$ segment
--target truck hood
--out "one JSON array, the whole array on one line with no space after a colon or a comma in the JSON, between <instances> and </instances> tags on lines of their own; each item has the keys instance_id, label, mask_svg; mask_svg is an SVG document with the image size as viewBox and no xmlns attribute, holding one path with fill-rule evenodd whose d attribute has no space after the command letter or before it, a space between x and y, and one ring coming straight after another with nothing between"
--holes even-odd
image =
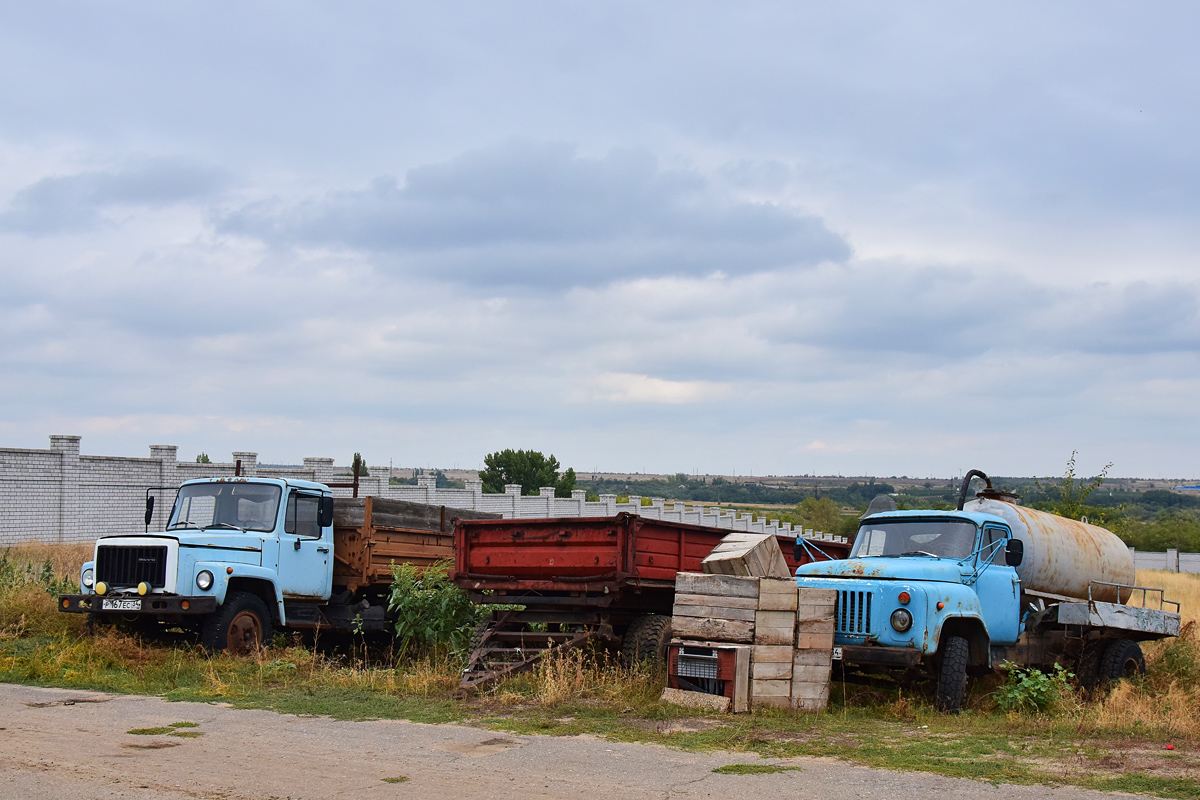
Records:
<instances>
[{"instance_id":1,"label":"truck hood","mask_svg":"<svg viewBox=\"0 0 1200 800\"><path fill-rule=\"evenodd\" d=\"M112 536L104 537L99 540L100 544L108 543L117 544L124 538L158 538L167 541L177 541L181 547L194 548L212 548L253 552L262 552L262 539L255 535L217 530L202 531L190 530L177 530L169 532L161 532L123 536Z\"/></svg>"},{"instance_id":2,"label":"truck hood","mask_svg":"<svg viewBox=\"0 0 1200 800\"><path fill-rule=\"evenodd\" d=\"M969 573L965 566L956 560L917 556L899 557L876 557L815 562L800 566L796 571L797 577L814 576L856 579L926 581L953 583L962 583L964 575Z\"/></svg>"}]
</instances>

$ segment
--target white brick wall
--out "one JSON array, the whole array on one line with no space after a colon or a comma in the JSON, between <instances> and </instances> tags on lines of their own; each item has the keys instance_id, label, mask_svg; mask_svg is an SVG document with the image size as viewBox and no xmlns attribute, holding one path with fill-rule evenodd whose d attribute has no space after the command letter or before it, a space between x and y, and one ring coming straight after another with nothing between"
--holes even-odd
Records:
<instances>
[{"instance_id":1,"label":"white brick wall","mask_svg":"<svg viewBox=\"0 0 1200 800\"><path fill-rule=\"evenodd\" d=\"M242 475L304 479L328 483L348 482L349 475L338 475L331 458L306 457L302 466L264 467L258 464L256 452L236 451L229 463L178 462L175 445L151 445L149 458L81 455L79 436L51 436L50 450L0 448L0 547L28 541L59 542L88 542L103 534L143 532L146 490L151 490L157 498L151 530L164 527L174 496L173 488L192 478L233 476L240 460ZM653 518L729 529L794 534L791 524L700 506L689 508L683 503L654 498L651 506L641 506L641 498L633 495L626 504L616 503L616 495L602 495L598 502L587 502L584 490L575 490L570 498L554 498L552 488L543 488L538 496L521 496L519 486L508 486L504 494L483 494L481 481L467 481L467 489L436 489L434 476L421 476L417 486L394 486L387 483L387 466L371 466L369 477L360 478L359 494L498 513L508 518L611 516L623 511ZM351 496L351 488L333 489L335 496ZM810 538L835 538L808 531Z\"/></svg>"}]
</instances>

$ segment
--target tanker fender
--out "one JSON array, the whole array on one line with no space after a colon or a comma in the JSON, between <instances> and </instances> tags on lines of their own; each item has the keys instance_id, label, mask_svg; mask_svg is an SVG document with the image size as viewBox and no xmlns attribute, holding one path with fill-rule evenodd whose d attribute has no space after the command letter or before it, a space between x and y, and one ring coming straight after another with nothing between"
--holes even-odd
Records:
<instances>
[{"instance_id":1,"label":"tanker fender","mask_svg":"<svg viewBox=\"0 0 1200 800\"><path fill-rule=\"evenodd\" d=\"M947 636L961 636L969 642L970 666L990 666L990 636L982 614L978 596L970 587L943 584L928 593L928 612L923 651L926 655L936 655ZM937 608L938 603L944 604L942 609Z\"/></svg>"}]
</instances>

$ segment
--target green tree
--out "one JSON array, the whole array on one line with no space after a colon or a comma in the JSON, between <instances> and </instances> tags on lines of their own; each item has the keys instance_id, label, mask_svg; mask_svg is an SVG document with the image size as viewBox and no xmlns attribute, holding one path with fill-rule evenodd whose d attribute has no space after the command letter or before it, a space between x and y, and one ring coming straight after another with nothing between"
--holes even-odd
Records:
<instances>
[{"instance_id":1,"label":"green tree","mask_svg":"<svg viewBox=\"0 0 1200 800\"><path fill-rule=\"evenodd\" d=\"M369 473L365 462L360 453L356 452L352 460L352 465L356 463L358 464L358 473L359 477L369 477ZM352 466L351 474L353 474L353 468Z\"/></svg>"},{"instance_id":2,"label":"green tree","mask_svg":"<svg viewBox=\"0 0 1200 800\"><path fill-rule=\"evenodd\" d=\"M196 457L196 463L201 463L206 464L211 463L209 456L203 452Z\"/></svg>"},{"instance_id":3,"label":"green tree","mask_svg":"<svg viewBox=\"0 0 1200 800\"><path fill-rule=\"evenodd\" d=\"M539 451L506 449L484 456L485 469L479 473L485 493L502 493L506 484L521 484L523 495L535 495L541 487L554 486L556 497L569 497L576 484L576 475L572 467L560 475L558 459L552 454L548 457Z\"/></svg>"},{"instance_id":4,"label":"green tree","mask_svg":"<svg viewBox=\"0 0 1200 800\"><path fill-rule=\"evenodd\" d=\"M796 513L805 528L811 528L815 531L822 531L830 533L836 533L842 523L841 506L829 497L807 497L796 506Z\"/></svg>"}]
</instances>

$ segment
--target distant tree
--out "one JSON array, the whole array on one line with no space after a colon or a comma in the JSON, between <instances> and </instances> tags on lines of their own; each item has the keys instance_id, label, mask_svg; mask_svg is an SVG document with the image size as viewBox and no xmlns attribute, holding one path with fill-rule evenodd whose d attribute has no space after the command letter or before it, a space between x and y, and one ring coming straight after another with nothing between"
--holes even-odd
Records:
<instances>
[{"instance_id":1,"label":"distant tree","mask_svg":"<svg viewBox=\"0 0 1200 800\"><path fill-rule=\"evenodd\" d=\"M796 506L795 514L802 521L804 528L811 528L815 531L823 531L831 533L837 532L842 522L841 509L840 505L830 498L826 497L819 498L808 497Z\"/></svg>"},{"instance_id":2,"label":"distant tree","mask_svg":"<svg viewBox=\"0 0 1200 800\"><path fill-rule=\"evenodd\" d=\"M535 495L541 487L554 486L556 497L569 497L576 484L576 475L573 468L569 468L560 476L558 459L552 454L548 457L539 451L506 449L488 455L484 457L485 469L479 473L485 493L502 493L506 484L521 484L523 495Z\"/></svg>"},{"instance_id":3,"label":"distant tree","mask_svg":"<svg viewBox=\"0 0 1200 800\"><path fill-rule=\"evenodd\" d=\"M365 460L362 458L360 453L356 452L352 461L352 465L357 462L359 465L358 473L359 477L369 477L369 472L365 463ZM352 466L351 474L353 474L353 468Z\"/></svg>"},{"instance_id":4,"label":"distant tree","mask_svg":"<svg viewBox=\"0 0 1200 800\"><path fill-rule=\"evenodd\" d=\"M211 463L209 456L203 452L196 456L196 463L200 463L207 464Z\"/></svg>"}]
</instances>

